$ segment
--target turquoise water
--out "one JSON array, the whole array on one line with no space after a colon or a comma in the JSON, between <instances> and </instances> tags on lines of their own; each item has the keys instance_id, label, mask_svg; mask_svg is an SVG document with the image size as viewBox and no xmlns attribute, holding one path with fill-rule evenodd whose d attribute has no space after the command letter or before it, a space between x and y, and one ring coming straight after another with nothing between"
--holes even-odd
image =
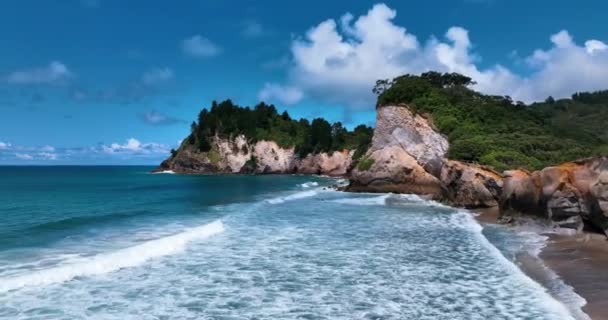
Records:
<instances>
[{"instance_id":1,"label":"turquoise water","mask_svg":"<svg viewBox=\"0 0 608 320\"><path fill-rule=\"evenodd\" d=\"M511 263L510 258L518 245L500 227L483 230L467 213L409 196L342 193L323 188L337 182L329 178L301 176L187 176L148 173L150 167L2 167L0 173L0 317L6 319L465 319L571 319L567 309Z\"/></svg>"}]
</instances>

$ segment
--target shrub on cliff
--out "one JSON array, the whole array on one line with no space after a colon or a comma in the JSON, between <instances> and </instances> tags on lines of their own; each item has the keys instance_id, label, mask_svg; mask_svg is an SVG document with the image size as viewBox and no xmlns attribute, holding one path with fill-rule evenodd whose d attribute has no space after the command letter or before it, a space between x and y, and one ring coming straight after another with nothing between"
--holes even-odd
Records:
<instances>
[{"instance_id":1,"label":"shrub on cliff","mask_svg":"<svg viewBox=\"0 0 608 320\"><path fill-rule=\"evenodd\" d=\"M442 74L435 72L428 72L418 76L406 75L390 80L379 80L373 92L379 94L377 108L391 104L406 104L415 112L430 114L437 128L448 137L450 144L448 157L459 160L470 161L492 166L499 170L520 167L535 169L573 159L606 153L608 149L608 130L604 127L608 120L608 90L592 93L575 93L571 99L556 100L550 97L545 102L526 105L520 102L513 102L510 97L483 95L466 87L473 83L470 78L456 74Z\"/></svg>"}]
</instances>

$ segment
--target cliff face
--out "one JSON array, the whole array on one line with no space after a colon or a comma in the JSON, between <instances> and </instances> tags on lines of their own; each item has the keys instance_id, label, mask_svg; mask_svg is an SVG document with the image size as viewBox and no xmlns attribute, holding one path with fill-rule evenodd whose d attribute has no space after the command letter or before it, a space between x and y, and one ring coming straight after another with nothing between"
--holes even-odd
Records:
<instances>
[{"instance_id":1,"label":"cliff face","mask_svg":"<svg viewBox=\"0 0 608 320\"><path fill-rule=\"evenodd\" d=\"M351 165L353 152L346 150L330 154L324 153L309 155L303 159L299 159L292 148L283 148L273 141L260 141L253 143L248 142L246 138L242 135L232 139L224 139L216 137L213 141L211 150L207 152L200 152L193 146L183 143L177 151L175 155L164 161L158 169L159 171L171 170L177 173L258 173L272 174L287 173L322 174L336 176L342 176L348 172Z\"/></svg>"},{"instance_id":2,"label":"cliff face","mask_svg":"<svg viewBox=\"0 0 608 320\"><path fill-rule=\"evenodd\" d=\"M519 170L505 171L504 188L500 198L501 215L508 217L518 213L522 213L539 215L550 219L560 226L578 229L582 229L585 221L601 230L608 235L608 157L596 157L545 168L539 171L530 172Z\"/></svg>"},{"instance_id":3,"label":"cliff face","mask_svg":"<svg viewBox=\"0 0 608 320\"><path fill-rule=\"evenodd\" d=\"M500 206L502 217L506 220L518 214L532 214L550 219L558 226L579 229L586 223L604 231L608 236L608 157L601 157L567 163L533 172L518 170L505 171L502 175L486 167L446 159L449 144L446 138L435 129L430 118L411 112L407 105L382 106L377 111L376 127L369 150L354 164L353 157L354 151L345 150L331 153L310 154L300 160L293 148L283 148L273 141L259 141L251 144L243 135L232 139L213 138L210 152L200 152L193 146L185 142L172 157L163 162L158 170L172 170L179 173L289 173L318 174L350 177L350 183L346 190L357 192L380 192L413 193L461 207L473 208Z\"/></svg>"},{"instance_id":4,"label":"cliff face","mask_svg":"<svg viewBox=\"0 0 608 320\"><path fill-rule=\"evenodd\" d=\"M506 171L502 175L486 167L450 160L445 157L449 145L446 139L434 128L430 119L414 114L405 105L380 107L377 112L377 120L371 147L351 173L351 182L347 191L414 193L462 207L470 208L499 206L504 220L509 220L517 214L530 214L550 219L558 226L581 230L586 223L608 234L608 156L582 160L545 168L534 172L519 170Z\"/></svg>"},{"instance_id":5,"label":"cliff face","mask_svg":"<svg viewBox=\"0 0 608 320\"><path fill-rule=\"evenodd\" d=\"M465 207L483 207L496 206L503 180L500 175L486 168L449 160L445 158L449 145L448 140L434 128L431 120L421 115L413 114L406 105L382 106L377 111L376 125L371 147L351 174L351 183L347 189L351 191L390 192L413 193Z\"/></svg>"}]
</instances>

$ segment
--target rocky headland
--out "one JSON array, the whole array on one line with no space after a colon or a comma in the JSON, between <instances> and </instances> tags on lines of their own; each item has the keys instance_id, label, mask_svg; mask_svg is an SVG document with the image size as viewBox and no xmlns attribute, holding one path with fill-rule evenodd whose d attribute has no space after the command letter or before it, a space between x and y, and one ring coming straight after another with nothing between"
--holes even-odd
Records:
<instances>
[{"instance_id":1,"label":"rocky headland","mask_svg":"<svg viewBox=\"0 0 608 320\"><path fill-rule=\"evenodd\" d=\"M283 148L273 141L265 141L249 142L243 134L231 139L213 137L211 150L207 152L201 152L194 147L184 142L175 155L164 161L156 171L170 170L177 173L193 174L315 174L333 176L346 176L351 169L353 151L345 149L341 151L326 152L310 154L301 159L292 148Z\"/></svg>"},{"instance_id":2,"label":"rocky headland","mask_svg":"<svg viewBox=\"0 0 608 320\"><path fill-rule=\"evenodd\" d=\"M286 112L279 114L274 106L261 103L252 109L236 106L229 99L200 112L198 122L193 122L191 133L157 170L171 170L178 173L213 174L315 174L346 177L350 182L344 191L411 193L459 207L472 208L499 208L501 222L511 222L523 215L547 218L555 227L597 231L608 235L608 159L605 155L608 151L608 136L600 121L608 118L603 102L608 99L608 92L577 93L570 99L552 100L528 106L505 97L484 95L467 88L473 80L463 75L428 72L419 76L405 75L389 81L379 81L374 89L378 96L375 128L360 126L351 131L345 130L340 122L332 124L318 117L312 121L292 119Z\"/></svg>"},{"instance_id":3,"label":"rocky headland","mask_svg":"<svg viewBox=\"0 0 608 320\"><path fill-rule=\"evenodd\" d=\"M381 106L377 111L376 124L371 144L365 154L355 161L353 157L354 150L347 150L309 154L302 158L291 148L283 148L273 141L249 142L243 134L231 139L213 137L211 151L202 152L184 142L174 155L162 163L158 170L171 170L177 173L274 174L315 174L347 177L351 182L344 190L355 192L387 192L416 194L455 206L469 208L500 207L500 221L508 222L522 214L544 217L554 222L555 226L580 230L586 227L608 234L608 157L598 157L569 162L531 172L519 169L499 173L486 166L448 159L446 155L450 145L447 138L436 129L430 116L414 113L407 104Z\"/></svg>"}]
</instances>

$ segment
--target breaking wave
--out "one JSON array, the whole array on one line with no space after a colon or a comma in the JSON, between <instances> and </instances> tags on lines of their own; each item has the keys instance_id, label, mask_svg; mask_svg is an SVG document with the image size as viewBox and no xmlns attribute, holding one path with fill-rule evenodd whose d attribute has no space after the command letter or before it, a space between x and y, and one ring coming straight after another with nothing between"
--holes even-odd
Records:
<instances>
[{"instance_id":1,"label":"breaking wave","mask_svg":"<svg viewBox=\"0 0 608 320\"><path fill-rule=\"evenodd\" d=\"M12 290L27 286L38 286L69 281L77 277L97 275L112 272L120 269L138 266L151 259L178 253L184 250L189 242L210 237L224 231L223 224L220 220L190 229L177 234L149 241L130 247L112 252L84 258L79 261L12 277L0 278L0 292Z\"/></svg>"}]
</instances>

